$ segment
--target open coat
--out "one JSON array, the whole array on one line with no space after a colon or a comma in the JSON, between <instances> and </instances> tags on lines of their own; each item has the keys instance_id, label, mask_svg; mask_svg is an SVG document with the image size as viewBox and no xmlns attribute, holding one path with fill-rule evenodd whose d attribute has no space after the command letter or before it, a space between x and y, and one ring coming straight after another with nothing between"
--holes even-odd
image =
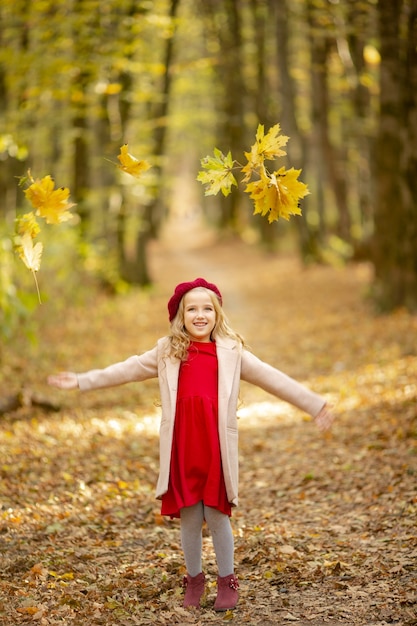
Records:
<instances>
[{"instance_id":1,"label":"open coat","mask_svg":"<svg viewBox=\"0 0 417 626\"><path fill-rule=\"evenodd\" d=\"M218 362L218 425L222 463L226 489L229 502L236 507L238 500L238 432L237 409L240 384L241 379L257 386L313 416L317 415L326 403L325 399L278 370L262 361L235 341L231 339L218 339L216 343ZM171 453L175 418L178 381L180 360L164 357L169 339L165 337L159 340L154 348L138 356L131 356L126 360L103 369L94 370L78 375L79 388L83 391L119 385L135 381L141 381L158 377L160 390L162 411L160 427L160 471L156 489L156 497L160 499L168 489Z\"/></svg>"}]
</instances>

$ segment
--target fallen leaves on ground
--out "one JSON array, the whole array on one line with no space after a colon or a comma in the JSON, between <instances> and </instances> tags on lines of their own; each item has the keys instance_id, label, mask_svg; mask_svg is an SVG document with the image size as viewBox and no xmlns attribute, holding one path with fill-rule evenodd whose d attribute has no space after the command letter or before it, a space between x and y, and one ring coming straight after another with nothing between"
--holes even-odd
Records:
<instances>
[{"instance_id":1,"label":"fallen leaves on ground","mask_svg":"<svg viewBox=\"0 0 417 626\"><path fill-rule=\"evenodd\" d=\"M0 552L0 625L22 624L100 626L148 624L255 624L416 626L417 500L417 318L403 311L384 317L374 317L363 295L370 280L369 267L360 265L339 270L323 267L302 269L295 258L270 257L237 243L225 243L182 252L156 243L151 256L157 283L152 292L133 293L114 299L94 293L94 308L74 307L61 316L60 325L43 323L39 346L30 350L22 344L7 348L2 367L2 390L13 391L18 381L61 403L60 413L45 413L40 406L24 406L0 420ZM242 386L240 414L241 495L232 519L236 542L236 570L240 579L240 600L237 611L217 615L212 608L216 590L216 564L209 534L204 531L204 563L209 582L201 611L183 610L181 582L185 573L177 520L162 519L154 493L158 467L158 391L156 382L84 394L59 392L45 387L46 375L58 369L102 366L148 348L167 330L166 302L176 283L201 274L220 285L232 325L243 332L255 353L328 397L336 405L337 421L331 433L321 434L303 414L255 388Z\"/></svg>"}]
</instances>

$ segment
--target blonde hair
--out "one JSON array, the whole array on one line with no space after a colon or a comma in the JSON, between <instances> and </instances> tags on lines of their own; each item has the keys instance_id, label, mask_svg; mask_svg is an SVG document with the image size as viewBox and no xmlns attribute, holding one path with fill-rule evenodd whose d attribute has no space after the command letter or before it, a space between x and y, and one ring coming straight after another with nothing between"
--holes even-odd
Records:
<instances>
[{"instance_id":1,"label":"blonde hair","mask_svg":"<svg viewBox=\"0 0 417 626\"><path fill-rule=\"evenodd\" d=\"M176 314L171 323L171 331L169 335L169 344L167 356L173 358L177 358L184 362L187 358L187 352L191 342L190 337L185 329L184 320L184 297L182 297ZM206 292L210 297L215 311L216 319L215 326L211 334L211 339L214 341L219 338L229 338L233 339L244 346L244 341L243 337L233 330L230 326L226 316L217 296L213 291L204 287L196 287L195 290Z\"/></svg>"}]
</instances>

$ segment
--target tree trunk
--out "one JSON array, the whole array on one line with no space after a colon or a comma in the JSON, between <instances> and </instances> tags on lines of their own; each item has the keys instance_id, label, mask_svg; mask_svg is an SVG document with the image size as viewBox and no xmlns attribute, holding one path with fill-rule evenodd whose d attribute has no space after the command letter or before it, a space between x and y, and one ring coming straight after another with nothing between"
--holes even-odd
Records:
<instances>
[{"instance_id":1,"label":"tree trunk","mask_svg":"<svg viewBox=\"0 0 417 626\"><path fill-rule=\"evenodd\" d=\"M259 123L264 124L266 130L277 122L271 115L271 100L273 93L268 77L267 43L270 38L269 28L271 24L271 0L251 0L250 3L252 22L252 26L254 34L255 54L256 81L254 86L255 90L252 96L252 108L256 113L256 117ZM256 223L258 228L263 246L268 250L274 250L277 235L277 223L272 223L260 216Z\"/></svg>"},{"instance_id":2,"label":"tree trunk","mask_svg":"<svg viewBox=\"0 0 417 626\"><path fill-rule=\"evenodd\" d=\"M241 9L239 0L201 0L201 6L209 18L209 26L212 30L219 43L219 57L216 66L221 93L220 97L219 126L218 132L225 152L231 151L234 158L241 163L243 158L243 148L246 144L244 114L245 106L246 88L242 72L242 61L244 57L242 49L242 24ZM239 213L240 207L247 199L243 200L244 193L238 187L230 195L219 199L220 209L219 229L228 229L234 232L239 231Z\"/></svg>"},{"instance_id":3,"label":"tree trunk","mask_svg":"<svg viewBox=\"0 0 417 626\"><path fill-rule=\"evenodd\" d=\"M240 161L245 143L244 102L246 90L241 68L242 50L242 29L239 0L226 0L224 4L226 12L226 30L221 33L223 54L221 67L222 75L222 83L225 87L224 92L224 123L221 135L227 143L233 155ZM231 194L222 201L224 213L223 226L228 227L235 232L239 230L239 207L242 201L240 188L236 193Z\"/></svg>"},{"instance_id":4,"label":"tree trunk","mask_svg":"<svg viewBox=\"0 0 417 626\"><path fill-rule=\"evenodd\" d=\"M290 136L290 141L286 147L289 163L297 169L301 168L305 173L307 161L307 142L300 130L296 115L296 91L293 78L290 73L289 34L289 14L287 0L269 0L271 13L274 19L277 44L276 52L280 91L283 95L280 100L281 110L280 122L283 134ZM299 243L301 258L305 261L315 256L317 252L317 230L309 225L307 218L309 204L308 198L302 202L302 217L293 218L298 231Z\"/></svg>"},{"instance_id":5,"label":"tree trunk","mask_svg":"<svg viewBox=\"0 0 417 626\"><path fill-rule=\"evenodd\" d=\"M4 125L2 130L3 136L2 147L3 151L0 155L0 217L10 223L14 220L18 203L18 192L16 182L19 177L24 175L27 168L26 162L27 157L23 150L20 157L18 142L14 136L6 134L5 130L7 117L16 105L13 102L13 98L9 98L10 70L6 60L7 56L5 54L0 62L0 118ZM29 31L23 20L20 26L20 36L18 40L19 55L23 57L28 54L29 40ZM19 92L14 100L20 105L24 100L27 83L21 80ZM3 48L5 21L4 16L0 14L0 49ZM27 13L30 9L25 2L24 9ZM16 131L16 137L20 136Z\"/></svg>"},{"instance_id":6,"label":"tree trunk","mask_svg":"<svg viewBox=\"0 0 417 626\"><path fill-rule=\"evenodd\" d=\"M310 42L311 54L313 125L315 131L314 147L316 154L314 161L317 165L317 177L323 179L325 174L326 181L318 180L318 186L326 182L333 194L339 217L338 224L338 230L341 237L349 240L350 234L350 219L347 202L346 183L344 172L346 161L345 155L333 145L330 137L329 124L330 107L328 81L328 57L333 43L321 25L320 20L319 9L315 7L313 1L309 0L308 5L308 19L310 27ZM318 211L321 218L322 232L324 236L325 224L324 215L325 207L319 205Z\"/></svg>"},{"instance_id":7,"label":"tree trunk","mask_svg":"<svg viewBox=\"0 0 417 626\"><path fill-rule=\"evenodd\" d=\"M167 121L172 80L172 72L171 68L174 54L174 41L175 31L173 26L173 33L167 40L165 51L163 83L161 89L162 97L161 102L153 113L155 123L154 140L154 153L158 158L158 162L154 169L155 185L154 199L150 204L143 208L143 215L136 240L136 250L134 263L126 268L126 280L144 286L152 283L147 260L147 250L149 241L157 236L164 212L162 206L162 173L163 169L161 161L164 153L167 133ZM171 22L175 21L180 0L171 0L169 15Z\"/></svg>"},{"instance_id":8,"label":"tree trunk","mask_svg":"<svg viewBox=\"0 0 417 626\"><path fill-rule=\"evenodd\" d=\"M376 155L377 179L377 201L375 213L375 230L373 246L373 256L375 272L374 297L381 310L390 310L402 306L417 311L417 98L417 0L393 2L389 0L379 0L379 20L381 63L380 88L380 116Z\"/></svg>"},{"instance_id":9,"label":"tree trunk","mask_svg":"<svg viewBox=\"0 0 417 626\"><path fill-rule=\"evenodd\" d=\"M348 30L347 41L350 57L354 72L353 80L352 103L354 114L353 118L348 121L349 126L347 131L354 140L355 150L357 154L354 179L353 183L355 200L359 206L361 244L367 244L364 240L369 234L373 219L372 208L372 174L371 169L372 141L369 128L372 115L370 91L361 78L366 70L364 50L367 42L376 36L374 21L375 16L373 7L357 0L348 6L347 22L349 26Z\"/></svg>"},{"instance_id":10,"label":"tree trunk","mask_svg":"<svg viewBox=\"0 0 417 626\"><path fill-rule=\"evenodd\" d=\"M78 71L74 76L72 87L74 95L73 100L72 126L73 144L73 183L71 187L71 194L77 206L77 212L80 217L80 234L82 239L86 240L90 228L91 214L86 202L90 186L90 151L87 136L89 128L88 111L88 89L91 80L90 71L80 68L84 66L82 60L87 51L83 48L78 32L74 29L73 36L73 50L74 60L78 65ZM82 17L85 13L85 0L76 0L74 6L74 14Z\"/></svg>"},{"instance_id":11,"label":"tree trunk","mask_svg":"<svg viewBox=\"0 0 417 626\"><path fill-rule=\"evenodd\" d=\"M88 143L86 135L88 131L87 110L86 105L79 103L73 118L74 141L73 152L73 161L74 165L73 176L72 195L77 206L77 211L80 217L80 231L82 239L86 239L89 228L90 218L90 213L86 205L86 200L88 191L90 184L90 164ZM81 89L81 83L79 83L77 88ZM86 91L82 90L84 97Z\"/></svg>"}]
</instances>

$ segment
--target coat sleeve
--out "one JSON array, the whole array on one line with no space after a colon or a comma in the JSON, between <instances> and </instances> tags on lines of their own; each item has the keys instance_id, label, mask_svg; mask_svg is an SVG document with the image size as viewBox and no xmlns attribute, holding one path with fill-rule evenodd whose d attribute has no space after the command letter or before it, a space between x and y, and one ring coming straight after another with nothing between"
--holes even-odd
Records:
<instances>
[{"instance_id":1,"label":"coat sleeve","mask_svg":"<svg viewBox=\"0 0 417 626\"><path fill-rule=\"evenodd\" d=\"M326 403L325 399L290 377L279 370L264 362L245 349L242 354L241 373L241 379L257 386L304 411L314 417L317 415Z\"/></svg>"},{"instance_id":2,"label":"coat sleeve","mask_svg":"<svg viewBox=\"0 0 417 626\"><path fill-rule=\"evenodd\" d=\"M77 375L80 390L85 391L102 388L116 386L135 381L142 381L159 376L157 367L158 359L158 351L156 347L138 356L132 356L124 361L111 365L103 369L96 369Z\"/></svg>"}]
</instances>

